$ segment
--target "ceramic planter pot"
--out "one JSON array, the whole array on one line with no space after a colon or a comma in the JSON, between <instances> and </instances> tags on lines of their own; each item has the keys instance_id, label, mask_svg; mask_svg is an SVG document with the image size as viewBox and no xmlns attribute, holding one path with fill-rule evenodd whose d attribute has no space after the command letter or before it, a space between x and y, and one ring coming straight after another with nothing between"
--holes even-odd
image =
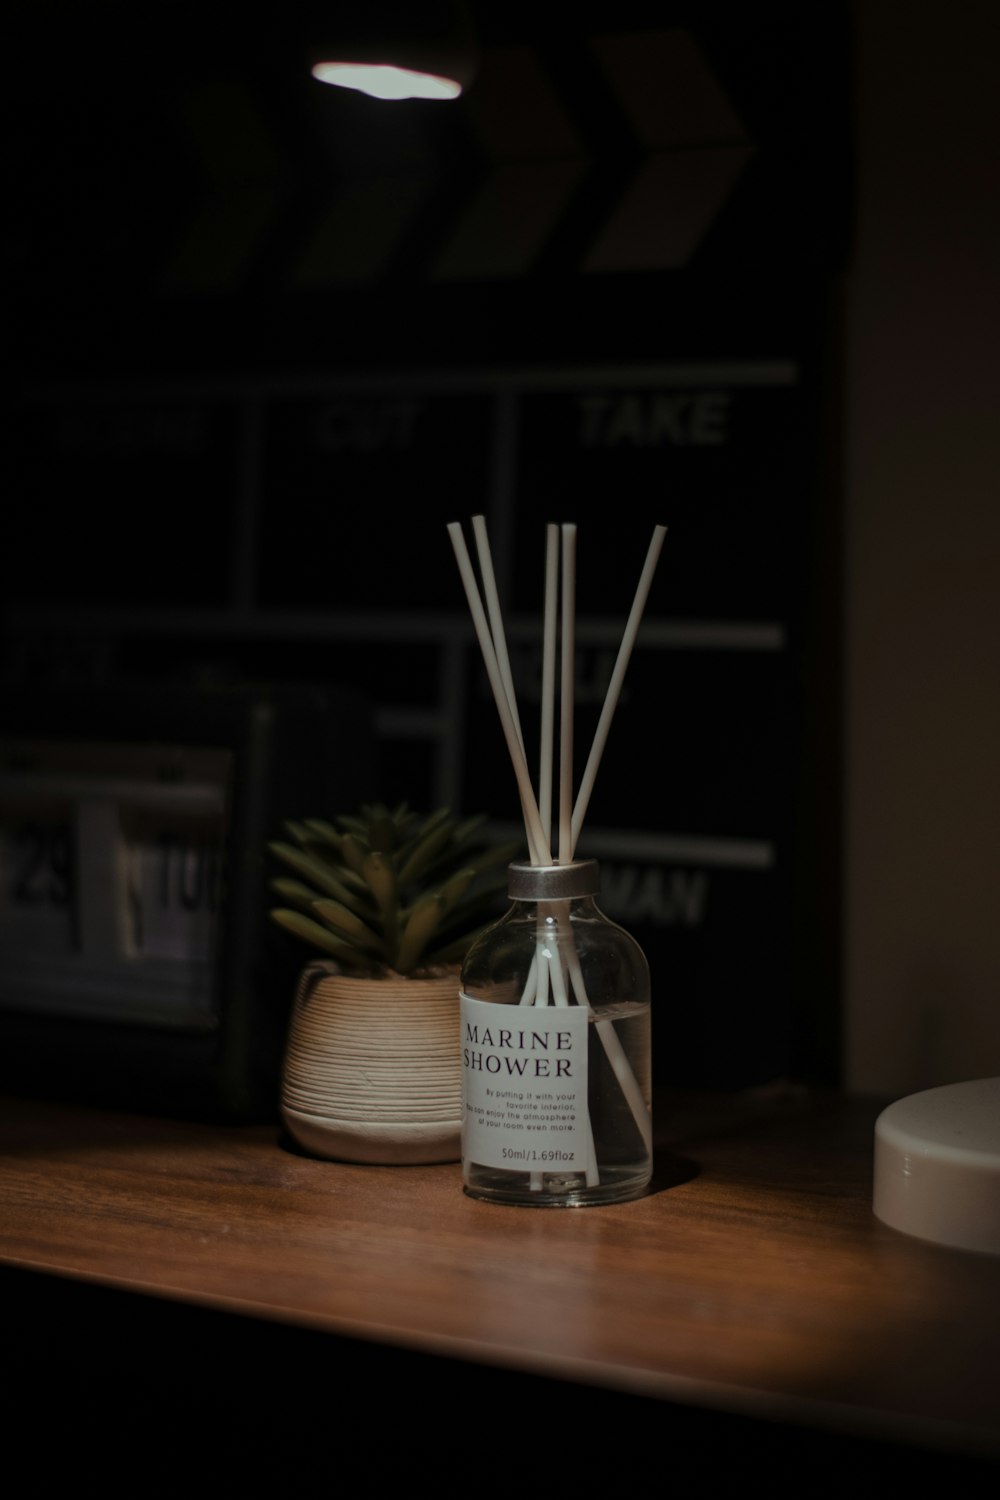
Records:
<instances>
[{"instance_id":1,"label":"ceramic planter pot","mask_svg":"<svg viewBox=\"0 0 1000 1500\"><path fill-rule=\"evenodd\" d=\"M290 1134L309 1155L370 1164L412 1164L460 1161L461 1091L458 970L435 979L361 978L341 973L336 964L318 961L302 971L290 1019L281 1083L281 1116Z\"/></svg>"}]
</instances>

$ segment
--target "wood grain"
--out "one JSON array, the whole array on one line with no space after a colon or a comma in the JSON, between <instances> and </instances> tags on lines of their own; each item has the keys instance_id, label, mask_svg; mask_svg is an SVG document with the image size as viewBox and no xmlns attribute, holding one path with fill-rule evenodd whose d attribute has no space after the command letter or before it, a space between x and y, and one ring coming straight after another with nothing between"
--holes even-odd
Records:
<instances>
[{"instance_id":1,"label":"wood grain","mask_svg":"<svg viewBox=\"0 0 1000 1500\"><path fill-rule=\"evenodd\" d=\"M657 1100L657 1175L649 1197L619 1206L562 1211L509 1208L465 1198L457 1166L379 1168L318 1161L297 1153L274 1127L218 1127L12 1099L0 1100L0 1263L383 1344L715 1409L1000 1457L1000 1259L937 1247L897 1234L870 1213L872 1130L880 1101L794 1093L748 1097L667 1095Z\"/></svg>"}]
</instances>

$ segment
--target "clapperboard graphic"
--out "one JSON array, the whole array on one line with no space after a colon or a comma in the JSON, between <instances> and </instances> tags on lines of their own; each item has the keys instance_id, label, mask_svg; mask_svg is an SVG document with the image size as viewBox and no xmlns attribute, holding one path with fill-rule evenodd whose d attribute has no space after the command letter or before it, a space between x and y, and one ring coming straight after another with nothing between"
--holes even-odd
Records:
<instances>
[{"instance_id":1,"label":"clapperboard graphic","mask_svg":"<svg viewBox=\"0 0 1000 1500\"><path fill-rule=\"evenodd\" d=\"M443 106L419 100L390 105L307 78L295 14L234 39L223 14L200 17L197 38L179 24L148 38L141 70L121 67L118 8L64 9L58 34L30 38L45 19L25 14L28 61L44 42L52 84L41 108L24 109L15 144L22 182L38 187L12 199L11 267L24 289L57 297L75 286L118 295L302 294L401 282L443 287L545 275L656 275L703 267L794 264L829 251L844 153L844 28L835 5L795 18L783 6L759 5L741 14L645 6L607 5L555 10L483 6L483 55L474 85L461 99Z\"/></svg>"},{"instance_id":2,"label":"clapperboard graphic","mask_svg":"<svg viewBox=\"0 0 1000 1500\"><path fill-rule=\"evenodd\" d=\"M600 28L575 27L561 48L524 30L486 47L477 85L453 108L391 106L318 88L282 104L267 66L187 72L164 96L157 161L173 160L155 187L170 232L143 235L144 258L129 253L128 293L141 308L128 376L74 379L55 368L24 392L14 442L25 503L7 510L8 610L2 667L15 677L313 681L350 688L373 698L384 795L490 814L500 832L517 822L516 790L447 538L447 523L483 513L489 525L527 738L536 732L544 524L577 522L578 745L588 746L653 525L670 529L588 813L586 850L602 862L603 906L645 946L655 978L654 1058L659 1082L727 1088L837 1072L835 910L824 906L817 870L836 885L835 797L816 812L837 676L815 653L818 610L830 636L833 556L820 545L822 295L838 202L809 198L835 147L831 79L802 73L822 52L774 27L619 26L609 13ZM99 543L138 499L152 545L128 553ZM109 237L101 272L113 283L124 234Z\"/></svg>"},{"instance_id":3,"label":"clapperboard graphic","mask_svg":"<svg viewBox=\"0 0 1000 1500\"><path fill-rule=\"evenodd\" d=\"M93 672L319 680L374 694L385 796L490 813L504 837L517 815L516 789L445 533L448 521L486 514L509 625L512 663L528 745L538 733L544 522L577 522L578 755L586 757L652 527L664 522L669 533L589 811L585 853L602 861L604 908L642 941L663 990L656 1051L663 1079L723 1087L793 1072L794 882L803 880L799 799L810 768L800 760L803 737L802 636L808 530L801 485L805 461L789 434L808 432L799 372L791 361L441 373L232 386L174 396L206 414L205 434L220 430L212 410L258 431L252 506L225 567L248 570L233 592L253 602L212 609L122 606L63 612L62 645L76 665L83 641L94 648ZM109 407L130 432L144 431L147 463L174 429L150 420L140 393ZM40 649L60 640L59 613L27 611L23 648L36 671ZM105 444L90 460L89 488L113 473ZM241 451L233 438L231 483L237 487ZM400 486L421 500L400 508ZM198 449L187 460L197 490Z\"/></svg>"},{"instance_id":4,"label":"clapperboard graphic","mask_svg":"<svg viewBox=\"0 0 1000 1500\"><path fill-rule=\"evenodd\" d=\"M486 49L477 81L443 130L432 106L413 106L402 129L379 102L317 89L301 122L300 148L309 173L288 161L287 128L276 128L267 98L247 83L209 78L176 101L172 125L186 147L191 178L186 221L177 232L162 274L168 286L210 288L239 283L265 265L289 288L305 290L375 284L392 273L436 283L516 278L548 265L594 274L676 270L692 263L755 153L754 141L692 31L677 26L622 34L570 35L566 45L578 67L526 41Z\"/></svg>"}]
</instances>

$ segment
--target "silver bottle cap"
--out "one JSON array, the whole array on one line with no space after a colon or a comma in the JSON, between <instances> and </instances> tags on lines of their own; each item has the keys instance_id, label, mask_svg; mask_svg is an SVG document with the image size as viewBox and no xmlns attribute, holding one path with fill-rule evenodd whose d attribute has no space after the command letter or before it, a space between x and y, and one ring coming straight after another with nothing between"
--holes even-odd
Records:
<instances>
[{"instance_id":1,"label":"silver bottle cap","mask_svg":"<svg viewBox=\"0 0 1000 1500\"><path fill-rule=\"evenodd\" d=\"M511 899L544 900L570 899L593 896L599 892L599 873L597 861L591 859L562 864L534 865L517 861L508 865L508 894Z\"/></svg>"}]
</instances>

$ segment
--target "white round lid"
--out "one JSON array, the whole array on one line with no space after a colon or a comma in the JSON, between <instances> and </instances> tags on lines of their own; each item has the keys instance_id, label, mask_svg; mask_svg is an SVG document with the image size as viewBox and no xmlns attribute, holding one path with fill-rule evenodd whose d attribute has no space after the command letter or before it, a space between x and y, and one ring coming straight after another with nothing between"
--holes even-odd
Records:
<instances>
[{"instance_id":1,"label":"white round lid","mask_svg":"<svg viewBox=\"0 0 1000 1500\"><path fill-rule=\"evenodd\" d=\"M1000 1254L1000 1077L991 1077L934 1088L902 1098L884 1109L875 1123L873 1209L879 1220L904 1233L956 1248Z\"/></svg>"}]
</instances>

